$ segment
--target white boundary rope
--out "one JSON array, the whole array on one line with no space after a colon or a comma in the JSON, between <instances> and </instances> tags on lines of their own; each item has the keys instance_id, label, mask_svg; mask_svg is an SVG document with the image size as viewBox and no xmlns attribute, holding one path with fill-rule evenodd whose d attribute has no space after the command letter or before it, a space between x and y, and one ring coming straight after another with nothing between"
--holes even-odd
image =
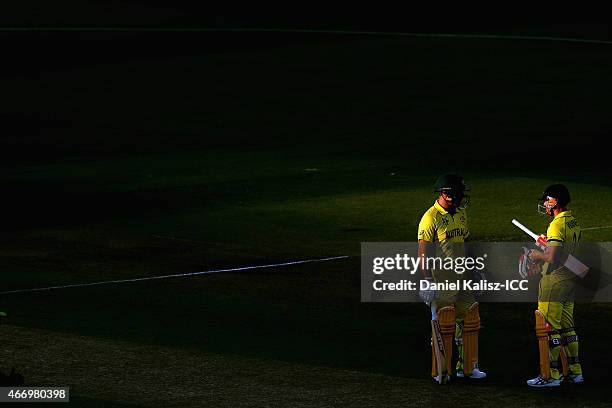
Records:
<instances>
[{"instance_id":1,"label":"white boundary rope","mask_svg":"<svg viewBox=\"0 0 612 408\"><path fill-rule=\"evenodd\" d=\"M0 295L18 293L45 291L60 289L83 287L111 284L127 283L154 280L174 278L179 278L211 274L216 273L241 271L257 269L272 268L310 263L331 261L349 258L349 256L336 256L332 257L284 262L283 263L260 265L248 266L232 268L209 270L197 272L153 276L147 277L113 280L85 283L81 283L55 286L38 288L21 289L5 291L0 292Z\"/></svg>"},{"instance_id":2,"label":"white boundary rope","mask_svg":"<svg viewBox=\"0 0 612 408\"><path fill-rule=\"evenodd\" d=\"M597 227L592 227L582 228L582 230L590 230L607 229L612 228L612 226L595 226Z\"/></svg>"}]
</instances>

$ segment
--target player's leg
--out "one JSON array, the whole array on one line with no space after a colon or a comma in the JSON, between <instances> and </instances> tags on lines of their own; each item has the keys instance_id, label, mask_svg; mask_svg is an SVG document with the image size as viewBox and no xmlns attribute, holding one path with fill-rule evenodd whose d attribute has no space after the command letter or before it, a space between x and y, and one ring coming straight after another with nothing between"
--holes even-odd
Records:
<instances>
[{"instance_id":1,"label":"player's leg","mask_svg":"<svg viewBox=\"0 0 612 408\"><path fill-rule=\"evenodd\" d=\"M560 334L567 358L569 371L566 377L569 382L579 383L583 382L582 369L579 358L579 339L574 327L573 315L574 305L574 301L567 301L563 303Z\"/></svg>"},{"instance_id":2,"label":"player's leg","mask_svg":"<svg viewBox=\"0 0 612 408\"><path fill-rule=\"evenodd\" d=\"M457 352L456 375L459 377L464 377L464 368L463 361L464 355L463 332L464 320L467 313L467 309L469 308L469 304L464 301L460 300L455 303L456 311L455 331L454 334L455 344L457 348Z\"/></svg>"},{"instance_id":3,"label":"player's leg","mask_svg":"<svg viewBox=\"0 0 612 408\"><path fill-rule=\"evenodd\" d=\"M463 333L464 351L464 372L472 378L485 378L487 374L479 369L479 349L478 345L480 325L479 305L476 301L469 306L464 321Z\"/></svg>"},{"instance_id":4,"label":"player's leg","mask_svg":"<svg viewBox=\"0 0 612 408\"><path fill-rule=\"evenodd\" d=\"M455 335L455 339L458 349L457 376L461 377L466 376L475 379L486 378L486 373L480 371L478 363L478 335L480 328L479 303L473 301L472 298L467 301L461 300L456 303L457 313L458 314Z\"/></svg>"},{"instance_id":5,"label":"player's leg","mask_svg":"<svg viewBox=\"0 0 612 408\"><path fill-rule=\"evenodd\" d=\"M550 369L550 377L553 379L560 379L559 364L559 358L561 347L561 337L559 331L561 327L562 303L560 302L539 302L538 309L543 315L547 323L549 343Z\"/></svg>"},{"instance_id":6,"label":"player's leg","mask_svg":"<svg viewBox=\"0 0 612 408\"><path fill-rule=\"evenodd\" d=\"M534 387L554 387L560 385L559 358L561 343L559 331L560 327L562 306L560 302L553 302L539 301L538 308L535 312L535 329L538 342L540 361L540 374L535 378L527 381L527 384Z\"/></svg>"},{"instance_id":7,"label":"player's leg","mask_svg":"<svg viewBox=\"0 0 612 408\"><path fill-rule=\"evenodd\" d=\"M457 298L455 302L456 313L455 336L455 343L457 347L458 353L456 367L456 372L458 377L464 377L464 351L463 330L465 318L468 312L469 307L475 302L475 300L472 293L463 291L457 294Z\"/></svg>"},{"instance_id":8,"label":"player's leg","mask_svg":"<svg viewBox=\"0 0 612 408\"><path fill-rule=\"evenodd\" d=\"M558 289L558 282L556 277L550 274L542 277L539 283L538 304L538 308L535 312L535 331L538 342L540 365L540 372L538 376L527 381L527 385L535 387L554 387L560 385L560 376L558 368L558 361L560 349L560 337L559 333L562 307L559 301Z\"/></svg>"}]
</instances>

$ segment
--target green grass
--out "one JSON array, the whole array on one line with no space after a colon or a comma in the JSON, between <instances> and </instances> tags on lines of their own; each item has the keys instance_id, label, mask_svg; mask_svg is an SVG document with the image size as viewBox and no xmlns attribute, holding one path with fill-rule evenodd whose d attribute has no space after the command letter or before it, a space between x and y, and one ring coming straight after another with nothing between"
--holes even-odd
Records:
<instances>
[{"instance_id":1,"label":"green grass","mask_svg":"<svg viewBox=\"0 0 612 408\"><path fill-rule=\"evenodd\" d=\"M360 38L164 59L107 59L104 64L55 68L42 73L6 75L13 105L3 107L3 116L21 124L2 134L6 159L1 177L8 209L0 247L4 290L131 278L335 255L353 256L345 261L215 275L1 296L1 303L11 314L1 361L19 366L31 384L74 385L74 395L85 407L116 403L140 406L265 406L388 405L395 404L488 406L502 401L517 406L570 402L577 406L605 406L607 350L612 334L606 327L612 315L609 305L578 305L576 315L588 384L582 389L537 393L522 385L537 370L531 304L484 304L481 361L492 378L479 385L462 383L440 390L427 379L429 359L428 310L421 304L360 304L359 255L360 241L414 241L419 217L435 200L430 186L440 172L461 171L471 188L470 225L474 241L518 241L525 238L509 222L514 217L541 232L548 221L536 213L536 201L546 184L563 180L572 191L572 207L584 227L612 225L610 180L600 139L611 129L609 74L612 58L604 46L483 40ZM585 232L586 241L610 241L612 228ZM172 376L172 392L154 395ZM28 347L20 346L18 335L28 339Z\"/></svg>"}]
</instances>

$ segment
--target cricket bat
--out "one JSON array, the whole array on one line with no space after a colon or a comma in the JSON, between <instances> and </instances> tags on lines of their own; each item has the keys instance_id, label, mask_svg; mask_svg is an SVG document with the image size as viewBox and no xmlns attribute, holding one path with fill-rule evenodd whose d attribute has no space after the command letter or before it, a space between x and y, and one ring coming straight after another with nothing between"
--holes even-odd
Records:
<instances>
[{"instance_id":1,"label":"cricket bat","mask_svg":"<svg viewBox=\"0 0 612 408\"><path fill-rule=\"evenodd\" d=\"M576 275L581 278L585 277L589 270L588 266L584 264L576 258L573 255L569 254L563 265L572 272ZM542 249L545 249L547 246L546 237L543 235L539 235L539 236L530 230L516 219L512 219L512 223L528 235L535 240L535 244Z\"/></svg>"},{"instance_id":2,"label":"cricket bat","mask_svg":"<svg viewBox=\"0 0 612 408\"><path fill-rule=\"evenodd\" d=\"M441 332L440 326L438 320L431 320L432 332L432 340L434 347L436 358L437 367L438 375L438 383L443 384L447 382L448 376L445 348L444 343Z\"/></svg>"}]
</instances>

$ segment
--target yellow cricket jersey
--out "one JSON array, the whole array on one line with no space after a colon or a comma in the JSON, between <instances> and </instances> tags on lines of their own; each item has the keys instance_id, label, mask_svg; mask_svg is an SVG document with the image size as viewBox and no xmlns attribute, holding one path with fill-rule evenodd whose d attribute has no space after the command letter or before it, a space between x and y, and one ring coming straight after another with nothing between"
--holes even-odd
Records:
<instances>
[{"instance_id":1,"label":"yellow cricket jersey","mask_svg":"<svg viewBox=\"0 0 612 408\"><path fill-rule=\"evenodd\" d=\"M581 238L581 229L579 224L575 217L573 216L571 211L564 211L555 216L549 225L546 235L547 237L547 245L552 247L557 246L564 246L568 253L574 253ZM562 266L554 270L555 273L566 273L573 277L575 275L566 268ZM544 264L544 271L547 271L549 264Z\"/></svg>"},{"instance_id":2,"label":"yellow cricket jersey","mask_svg":"<svg viewBox=\"0 0 612 408\"><path fill-rule=\"evenodd\" d=\"M465 210L459 209L452 215L436 201L433 206L425 212L420 221L418 229L418 240L423 240L429 242L438 243L443 254L447 256L458 255L454 253L452 244L463 243L469 235L467 216Z\"/></svg>"}]
</instances>

